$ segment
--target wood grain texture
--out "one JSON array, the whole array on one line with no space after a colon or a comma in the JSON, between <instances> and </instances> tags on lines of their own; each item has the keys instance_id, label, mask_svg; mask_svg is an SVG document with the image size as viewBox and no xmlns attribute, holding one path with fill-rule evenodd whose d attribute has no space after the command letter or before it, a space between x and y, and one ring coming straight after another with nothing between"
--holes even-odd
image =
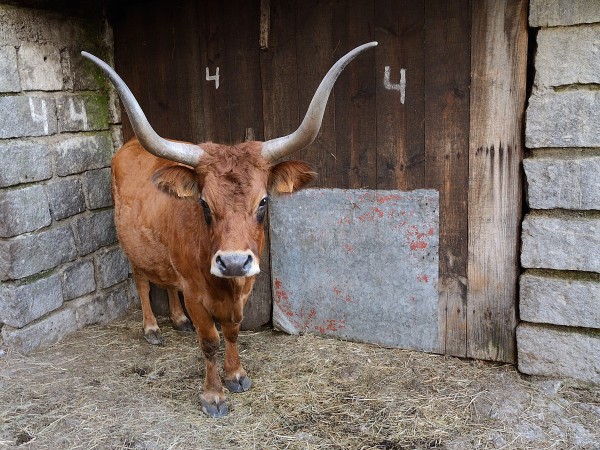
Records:
<instances>
[{"instance_id":1,"label":"wood grain texture","mask_svg":"<svg viewBox=\"0 0 600 450\"><path fill-rule=\"evenodd\" d=\"M300 120L298 108L298 64L296 56L296 1L270 0L270 21L271 27L268 51L264 51L260 53L263 110L264 120L264 136L266 140L272 139L292 133L300 124ZM295 154L293 158L299 158Z\"/></svg>"},{"instance_id":2,"label":"wood grain texture","mask_svg":"<svg viewBox=\"0 0 600 450\"><path fill-rule=\"evenodd\" d=\"M473 3L471 113L469 161L469 194L468 337L467 356L479 359L512 362L516 361L515 340L517 284L519 272L519 231L521 220L522 184L520 170L523 153L523 131L525 100L527 43L527 0L483 0Z\"/></svg>"},{"instance_id":3,"label":"wood grain texture","mask_svg":"<svg viewBox=\"0 0 600 450\"><path fill-rule=\"evenodd\" d=\"M379 44L375 50L377 74L376 85L376 102L377 182L377 189L392 189L411 190L425 187L424 107L424 74L425 70L424 61L424 1L400 0L376 0L375 5L375 38ZM401 104L401 92L386 89L383 82L386 66L390 67L390 83L400 84L400 71L405 68L406 80L405 103Z\"/></svg>"},{"instance_id":4,"label":"wood grain texture","mask_svg":"<svg viewBox=\"0 0 600 450\"><path fill-rule=\"evenodd\" d=\"M296 40L298 100L300 119L304 117L310 102L319 84L326 73L335 62L334 53L337 43L333 41L332 29L334 17L335 0L304 0L297 2L296 31ZM308 162L317 170L318 176L316 185L322 187L334 187L345 188L339 181L340 174L336 168L335 88L329 99L324 115L320 132L313 143L295 154L294 158Z\"/></svg>"},{"instance_id":5,"label":"wood grain texture","mask_svg":"<svg viewBox=\"0 0 600 450\"><path fill-rule=\"evenodd\" d=\"M471 22L469 2L464 0L426 0L425 5L425 153L426 160L425 176L428 187L437 189L440 193L440 203L439 294L439 324L441 352L458 356L466 356L466 301L467 251L468 229L466 220L468 208L467 203L467 189L469 134L469 100L470 68L469 49Z\"/></svg>"},{"instance_id":6,"label":"wood grain texture","mask_svg":"<svg viewBox=\"0 0 600 450\"><path fill-rule=\"evenodd\" d=\"M332 152L334 156L338 187L351 188L376 188L377 177L376 175L377 165L375 85L375 50L368 50L357 57L357 60L347 66L335 85L335 114L336 148ZM349 1L351 0L337 1L334 6L333 41L337 44L333 56L336 61L353 48L373 40L374 36L374 0Z\"/></svg>"}]
</instances>

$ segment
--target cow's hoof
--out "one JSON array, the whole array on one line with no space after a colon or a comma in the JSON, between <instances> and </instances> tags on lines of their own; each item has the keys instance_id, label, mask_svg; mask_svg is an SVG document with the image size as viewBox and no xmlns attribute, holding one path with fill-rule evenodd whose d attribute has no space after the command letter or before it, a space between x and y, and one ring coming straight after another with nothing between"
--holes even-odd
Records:
<instances>
[{"instance_id":1,"label":"cow's hoof","mask_svg":"<svg viewBox=\"0 0 600 450\"><path fill-rule=\"evenodd\" d=\"M160 331L161 330L148 330L150 331L144 333L144 337L147 342L153 345L163 345L164 343L164 339Z\"/></svg>"},{"instance_id":2,"label":"cow's hoof","mask_svg":"<svg viewBox=\"0 0 600 450\"><path fill-rule=\"evenodd\" d=\"M228 409L227 405L225 401L216 401L216 399L211 400L207 400L201 395L200 399L202 410L205 414L211 417L216 418L223 417L228 414Z\"/></svg>"},{"instance_id":3,"label":"cow's hoof","mask_svg":"<svg viewBox=\"0 0 600 450\"><path fill-rule=\"evenodd\" d=\"M195 329L191 322L187 319L178 323L174 322L173 323L173 327L176 331L187 332L193 332L196 330Z\"/></svg>"},{"instance_id":4,"label":"cow's hoof","mask_svg":"<svg viewBox=\"0 0 600 450\"><path fill-rule=\"evenodd\" d=\"M244 392L249 390L252 384L252 382L250 378L246 376L243 376L239 378L239 380L235 379L229 380L225 378L225 384L228 390L233 393L239 393Z\"/></svg>"}]
</instances>

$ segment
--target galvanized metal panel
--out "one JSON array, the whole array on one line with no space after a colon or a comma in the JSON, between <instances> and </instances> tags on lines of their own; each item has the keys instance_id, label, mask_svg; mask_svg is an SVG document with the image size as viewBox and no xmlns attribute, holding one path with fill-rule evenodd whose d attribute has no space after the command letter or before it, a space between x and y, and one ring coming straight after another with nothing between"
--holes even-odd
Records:
<instances>
[{"instance_id":1,"label":"galvanized metal panel","mask_svg":"<svg viewBox=\"0 0 600 450\"><path fill-rule=\"evenodd\" d=\"M273 323L276 328L289 333L311 332L351 340L425 351L439 350L438 333L438 249L439 241L438 192L434 190L389 191L323 189L309 189L287 196L273 198L270 206L272 274L274 298Z\"/></svg>"}]
</instances>

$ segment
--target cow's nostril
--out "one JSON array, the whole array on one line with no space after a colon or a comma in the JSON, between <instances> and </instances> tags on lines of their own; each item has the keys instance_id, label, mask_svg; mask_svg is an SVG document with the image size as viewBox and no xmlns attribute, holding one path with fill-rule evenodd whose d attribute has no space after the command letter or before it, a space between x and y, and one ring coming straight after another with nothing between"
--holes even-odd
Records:
<instances>
[{"instance_id":1,"label":"cow's nostril","mask_svg":"<svg viewBox=\"0 0 600 450\"><path fill-rule=\"evenodd\" d=\"M216 259L216 263L219 269L224 272L227 268L227 267L222 258L220 257L222 256L217 256Z\"/></svg>"},{"instance_id":2,"label":"cow's nostril","mask_svg":"<svg viewBox=\"0 0 600 450\"><path fill-rule=\"evenodd\" d=\"M248 256L243 266L243 270L246 272L249 271L252 265L253 261L252 255L248 255Z\"/></svg>"}]
</instances>

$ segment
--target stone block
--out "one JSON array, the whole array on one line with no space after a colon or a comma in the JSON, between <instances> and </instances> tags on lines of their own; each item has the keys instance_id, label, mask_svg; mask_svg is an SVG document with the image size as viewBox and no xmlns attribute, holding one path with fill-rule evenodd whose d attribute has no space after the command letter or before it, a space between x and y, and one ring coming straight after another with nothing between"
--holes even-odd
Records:
<instances>
[{"instance_id":1,"label":"stone block","mask_svg":"<svg viewBox=\"0 0 600 450\"><path fill-rule=\"evenodd\" d=\"M600 172L600 156L583 156L577 158L555 157L528 158L523 161L524 169L526 174L528 187L527 192L529 206L534 209L552 209L556 208L578 210L600 210L600 184L597 179Z\"/></svg>"},{"instance_id":2,"label":"stone block","mask_svg":"<svg viewBox=\"0 0 600 450\"><path fill-rule=\"evenodd\" d=\"M288 333L311 332L346 339L425 351L436 351L440 348L438 328L438 251L439 243L438 194L435 190L384 191L326 189L307 189L290 196L275 197L269 207L269 220L271 227L271 266L274 289L273 322L275 327Z\"/></svg>"},{"instance_id":3,"label":"stone block","mask_svg":"<svg viewBox=\"0 0 600 450\"><path fill-rule=\"evenodd\" d=\"M32 42L22 42L18 52L19 68L22 90L58 91L63 88L62 70L59 49L55 46L51 44L40 44Z\"/></svg>"},{"instance_id":4,"label":"stone block","mask_svg":"<svg viewBox=\"0 0 600 450\"><path fill-rule=\"evenodd\" d=\"M31 322L56 309L61 306L63 300L60 280L58 275L54 274L43 278L39 278L29 282L23 283L3 283L0 287L0 322L15 328L21 328Z\"/></svg>"},{"instance_id":5,"label":"stone block","mask_svg":"<svg viewBox=\"0 0 600 450\"><path fill-rule=\"evenodd\" d=\"M127 258L121 249L118 247L116 248L100 252L95 256L96 264L96 277L98 281L98 288L104 288L109 287L125 280L129 274L129 263Z\"/></svg>"},{"instance_id":6,"label":"stone block","mask_svg":"<svg viewBox=\"0 0 600 450\"><path fill-rule=\"evenodd\" d=\"M89 209L97 209L112 206L111 183L111 170L108 168L86 171L83 177L86 188L87 205Z\"/></svg>"},{"instance_id":7,"label":"stone block","mask_svg":"<svg viewBox=\"0 0 600 450\"><path fill-rule=\"evenodd\" d=\"M15 279L21 279L55 267L61 264L74 260L77 254L72 232L69 226L62 226L5 240L0 240L0 280Z\"/></svg>"},{"instance_id":8,"label":"stone block","mask_svg":"<svg viewBox=\"0 0 600 450\"><path fill-rule=\"evenodd\" d=\"M112 142L109 133L101 133L94 135L76 135L60 141L56 144L54 148L56 156L55 165L57 175L62 176L83 172L87 170L109 167L112 154Z\"/></svg>"},{"instance_id":9,"label":"stone block","mask_svg":"<svg viewBox=\"0 0 600 450\"><path fill-rule=\"evenodd\" d=\"M108 291L103 291L98 295L79 298L68 303L68 308L73 308L76 312L77 328L80 329L87 325L96 324L106 324L124 315L130 307L130 301L127 292L127 282L122 284Z\"/></svg>"},{"instance_id":10,"label":"stone block","mask_svg":"<svg viewBox=\"0 0 600 450\"><path fill-rule=\"evenodd\" d=\"M70 132L100 130L105 130L109 128L108 121L108 99L105 94L87 93L86 94L68 95L57 98L56 103L59 132Z\"/></svg>"},{"instance_id":11,"label":"stone block","mask_svg":"<svg viewBox=\"0 0 600 450\"><path fill-rule=\"evenodd\" d=\"M72 308L64 308L64 307L41 319L24 327L19 329L5 325L1 331L5 344L14 349L24 354L28 354L37 349L48 346L59 341L67 335L77 330L76 310Z\"/></svg>"},{"instance_id":12,"label":"stone block","mask_svg":"<svg viewBox=\"0 0 600 450\"><path fill-rule=\"evenodd\" d=\"M66 301L79 297L94 291L96 288L96 284L94 274L94 263L90 260L80 260L66 267L63 271L61 275L63 298Z\"/></svg>"},{"instance_id":13,"label":"stone block","mask_svg":"<svg viewBox=\"0 0 600 450\"><path fill-rule=\"evenodd\" d=\"M551 147L600 147L600 106L600 91L583 90L579 91L548 92L541 95L534 95L529 98L529 104L526 114L526 146L530 148Z\"/></svg>"},{"instance_id":14,"label":"stone block","mask_svg":"<svg viewBox=\"0 0 600 450\"><path fill-rule=\"evenodd\" d=\"M48 201L43 187L39 185L34 185L15 189L7 189L0 192L0 237L11 237L20 234L33 231L48 226L51 222L51 218L48 205Z\"/></svg>"},{"instance_id":15,"label":"stone block","mask_svg":"<svg viewBox=\"0 0 600 450\"><path fill-rule=\"evenodd\" d=\"M103 90L107 88L106 78L103 73L99 68L82 57L80 53L81 48L77 47L70 47L61 49L61 56L63 75L64 88L75 91L94 91ZM104 56L98 50L90 47L85 47L85 50L104 59Z\"/></svg>"},{"instance_id":16,"label":"stone block","mask_svg":"<svg viewBox=\"0 0 600 450\"><path fill-rule=\"evenodd\" d=\"M73 221L73 226L76 244L80 256L84 256L101 248L116 243L116 232L113 217L113 209L90 214L83 217L79 217Z\"/></svg>"},{"instance_id":17,"label":"stone block","mask_svg":"<svg viewBox=\"0 0 600 450\"><path fill-rule=\"evenodd\" d=\"M536 74L535 83L537 87L550 87L575 84L600 84L600 50L597 45L600 40L600 24L575 27L542 29L538 32L537 39L538 44L535 59Z\"/></svg>"},{"instance_id":18,"label":"stone block","mask_svg":"<svg viewBox=\"0 0 600 450\"><path fill-rule=\"evenodd\" d=\"M596 332L568 329L521 323L517 330L518 367L521 372L532 375L539 375L555 377L568 377L588 382L600 383L600 333Z\"/></svg>"},{"instance_id":19,"label":"stone block","mask_svg":"<svg viewBox=\"0 0 600 450\"><path fill-rule=\"evenodd\" d=\"M525 219L522 226L522 249L521 262L523 267L600 272L600 219L583 217L576 215L569 215L551 216L536 214L530 214Z\"/></svg>"},{"instance_id":20,"label":"stone block","mask_svg":"<svg viewBox=\"0 0 600 450\"><path fill-rule=\"evenodd\" d=\"M124 142L123 134L121 125L114 125L112 126L111 127L111 133L113 144L114 149L117 150L121 148L123 146Z\"/></svg>"},{"instance_id":21,"label":"stone block","mask_svg":"<svg viewBox=\"0 0 600 450\"><path fill-rule=\"evenodd\" d=\"M4 46L0 46L0 92L6 93L17 92L21 90L18 70L17 61L17 52L15 47L11 45L6 45Z\"/></svg>"},{"instance_id":22,"label":"stone block","mask_svg":"<svg viewBox=\"0 0 600 450\"><path fill-rule=\"evenodd\" d=\"M127 287L129 283L123 283L110 291L106 291L99 295L86 296L66 303L59 309L34 322L19 329L6 325L2 327L1 333L6 345L22 353L26 354L43 347L48 346L59 341L69 334L88 325L99 323L103 324L108 323L125 314L130 305Z\"/></svg>"},{"instance_id":23,"label":"stone block","mask_svg":"<svg viewBox=\"0 0 600 450\"><path fill-rule=\"evenodd\" d=\"M519 299L520 317L522 321L568 326L594 328L600 329L600 277L586 279L583 275L568 275L564 277L545 274L524 273L520 279L520 295Z\"/></svg>"},{"instance_id":24,"label":"stone block","mask_svg":"<svg viewBox=\"0 0 600 450\"><path fill-rule=\"evenodd\" d=\"M529 9L529 23L531 27L561 26L600 22L600 5L597 0L530 0Z\"/></svg>"},{"instance_id":25,"label":"stone block","mask_svg":"<svg viewBox=\"0 0 600 450\"><path fill-rule=\"evenodd\" d=\"M109 88L109 120L111 124L121 124L122 121L121 116L121 107L120 100L115 88L111 85Z\"/></svg>"},{"instance_id":26,"label":"stone block","mask_svg":"<svg viewBox=\"0 0 600 450\"><path fill-rule=\"evenodd\" d=\"M50 149L47 143L41 142L16 141L4 141L0 142L0 187L6 187L22 183L26 183L48 179L52 176L52 163Z\"/></svg>"},{"instance_id":27,"label":"stone block","mask_svg":"<svg viewBox=\"0 0 600 450\"><path fill-rule=\"evenodd\" d=\"M50 208L50 212L54 220L60 220L82 212L86 210L84 194L81 181L75 177L68 179L62 179L49 183L46 187Z\"/></svg>"},{"instance_id":28,"label":"stone block","mask_svg":"<svg viewBox=\"0 0 600 450\"><path fill-rule=\"evenodd\" d=\"M57 133L57 125L55 104L53 99L45 97L19 96L6 96L0 98L0 138L4 139L7 138L51 135Z\"/></svg>"}]
</instances>

